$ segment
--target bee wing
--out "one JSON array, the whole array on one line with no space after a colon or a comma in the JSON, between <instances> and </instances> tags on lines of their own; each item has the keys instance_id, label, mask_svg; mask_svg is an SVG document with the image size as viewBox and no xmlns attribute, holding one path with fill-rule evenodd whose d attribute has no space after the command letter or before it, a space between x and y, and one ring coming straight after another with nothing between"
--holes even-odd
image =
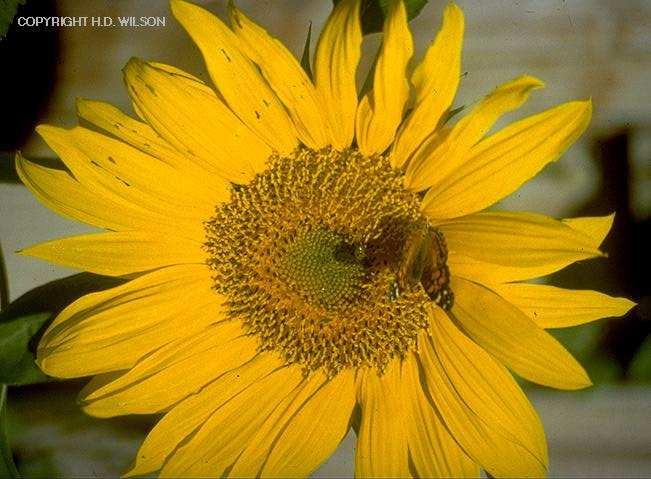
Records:
<instances>
[{"instance_id":1,"label":"bee wing","mask_svg":"<svg viewBox=\"0 0 651 479\"><path fill-rule=\"evenodd\" d=\"M400 287L404 289L408 285L412 285L418 282L422 274L424 255L426 257L428 248L426 244L427 236L423 228L415 228L407 236L396 275Z\"/></svg>"}]
</instances>

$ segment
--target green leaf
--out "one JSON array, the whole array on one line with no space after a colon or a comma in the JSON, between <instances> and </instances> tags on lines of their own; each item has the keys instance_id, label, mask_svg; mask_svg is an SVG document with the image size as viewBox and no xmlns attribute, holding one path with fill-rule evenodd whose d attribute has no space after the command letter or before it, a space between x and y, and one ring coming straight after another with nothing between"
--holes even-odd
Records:
<instances>
[{"instance_id":1,"label":"green leaf","mask_svg":"<svg viewBox=\"0 0 651 479\"><path fill-rule=\"evenodd\" d=\"M6 35L13 20L17 12L19 5L24 5L27 0L0 0L0 39L3 39Z\"/></svg>"},{"instance_id":2,"label":"green leaf","mask_svg":"<svg viewBox=\"0 0 651 479\"><path fill-rule=\"evenodd\" d=\"M310 50L312 27L312 22L310 22L308 27L308 31L301 58L301 65L307 74L310 79L313 79L313 76L311 68L310 59Z\"/></svg>"},{"instance_id":3,"label":"green leaf","mask_svg":"<svg viewBox=\"0 0 651 479\"><path fill-rule=\"evenodd\" d=\"M3 384L0 387L0 477L14 479L20 477L13 460L12 452L8 440L6 428L6 406L7 386Z\"/></svg>"},{"instance_id":4,"label":"green leaf","mask_svg":"<svg viewBox=\"0 0 651 479\"><path fill-rule=\"evenodd\" d=\"M48 381L48 377L42 373L35 363L34 359L32 338L39 332L49 318L50 313L42 313L18 318L0 323L0 382L12 385L30 384Z\"/></svg>"},{"instance_id":5,"label":"green leaf","mask_svg":"<svg viewBox=\"0 0 651 479\"><path fill-rule=\"evenodd\" d=\"M382 31L385 16L388 11L391 0L362 0L361 13L362 29L364 34L374 33ZM408 19L411 20L418 16L423 8L428 2L428 0L404 0L407 11ZM335 5L341 0L333 0Z\"/></svg>"}]
</instances>

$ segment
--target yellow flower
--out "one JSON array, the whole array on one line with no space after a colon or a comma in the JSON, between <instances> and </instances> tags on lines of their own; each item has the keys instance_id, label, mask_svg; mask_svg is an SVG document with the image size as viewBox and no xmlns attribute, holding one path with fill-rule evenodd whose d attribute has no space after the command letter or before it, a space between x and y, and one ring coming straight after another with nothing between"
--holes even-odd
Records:
<instances>
[{"instance_id":1,"label":"yellow flower","mask_svg":"<svg viewBox=\"0 0 651 479\"><path fill-rule=\"evenodd\" d=\"M138 120L101 101L79 100L79 116L106 133L41 125L37 131L64 162L68 170L51 169L18 157L17 166L22 180L49 209L108 231L52 241L25 249L22 253L95 273L129 278L122 286L82 297L59 314L41 340L37 360L44 372L61 378L95 375L82 393L83 409L94 416L165 413L143 443L128 476L160 471L163 476L306 476L332 454L352 425L357 434L355 474L360 477L477 476L480 468L495 476L544 476L548 461L542 424L507 368L529 381L561 389L579 389L591 384L582 367L544 329L570 326L625 313L633 303L591 291L572 291L522 281L547 275L576 261L603 255L598 248L611 226L612 216L560 220L529 213L480 212L515 190L563 153L588 125L591 111L590 101L569 102L514 123L487 137L487 132L501 115L519 107L542 82L525 75L499 86L456 123L448 118L459 81L464 15L453 3L446 8L442 28L411 76L407 73L413 45L403 2L391 2L373 75L373 87L358 100L355 78L362 40L359 0L342 0L334 9L320 37L315 56L313 81L280 42L232 6L230 28L201 8L179 0L172 0L172 11L202 51L215 88L172 66L132 59L123 71Z\"/></svg>"}]
</instances>

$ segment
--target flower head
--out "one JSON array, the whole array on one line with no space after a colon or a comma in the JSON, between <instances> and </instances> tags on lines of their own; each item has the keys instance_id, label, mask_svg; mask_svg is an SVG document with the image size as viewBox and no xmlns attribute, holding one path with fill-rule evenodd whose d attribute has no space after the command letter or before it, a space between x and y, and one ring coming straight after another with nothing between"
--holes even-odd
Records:
<instances>
[{"instance_id":1,"label":"flower head","mask_svg":"<svg viewBox=\"0 0 651 479\"><path fill-rule=\"evenodd\" d=\"M229 27L197 5L172 0L172 11L203 53L214 87L172 66L132 59L123 72L138 120L101 101L79 100L78 115L102 131L41 126L37 131L66 164L66 170L48 168L18 157L20 178L42 202L58 213L109 231L46 242L23 250L24 254L101 274L126 277L124 285L82 297L59 314L40 341L38 363L46 373L60 377L95 376L81 394L84 410L95 416L165 413L143 444L129 475L153 473L176 476L300 476L310 474L332 453L352 425L357 434L356 473L359 477L476 476L481 468L496 476L544 475L548 461L544 433L538 417L508 370L532 382L563 389L578 389L591 384L582 367L543 329L568 326L625 313L633 303L591 291L572 291L522 281L547 275L576 261L602 255L599 246L610 228L613 216L559 220L531 213L482 212L558 158L587 127L591 110L590 101L568 102L486 135L500 116L519 107L542 82L524 75L499 86L456 122L449 118L460 75L463 14L453 3L445 9L442 28L411 75L412 42L402 1L391 1L369 91L358 97L355 78L362 40L359 0L340 0L328 20L317 44L313 80L286 48L232 5Z\"/></svg>"}]
</instances>

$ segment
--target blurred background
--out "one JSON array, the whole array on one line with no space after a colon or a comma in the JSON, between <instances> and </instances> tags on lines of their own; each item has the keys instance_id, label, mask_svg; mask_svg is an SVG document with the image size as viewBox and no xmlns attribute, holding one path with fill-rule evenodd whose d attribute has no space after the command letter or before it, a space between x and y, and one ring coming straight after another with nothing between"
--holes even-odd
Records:
<instances>
[{"instance_id":1,"label":"blurred background","mask_svg":"<svg viewBox=\"0 0 651 479\"><path fill-rule=\"evenodd\" d=\"M651 477L651 350L649 308L649 215L651 208L651 2L645 0L614 2L606 0L458 0L466 15L463 76L455 106L470 106L500 83L525 72L546 81L546 88L533 94L527 105L499 125L572 99L592 97L595 114L588 131L561 160L548 166L541 174L499 205L501 209L530 210L560 217L617 213L614 226L604 246L609 258L579 263L553 276L549 281L563 287L598 290L634 299L639 305L626 317L553 332L587 368L596 387L574 394L525 385L543 420L550 443L552 477ZM165 0L32 0L19 7L18 16L149 16L166 18L164 27L107 27L31 28L12 25L5 39L0 41L4 112L0 137L0 232L12 300L40 285L76 272L13 254L23 246L57 237L92 231L89 227L65 221L41 206L16 179L10 160L17 149L27 157L46 161L54 156L32 131L37 123L75 126L75 97L106 100L131 112L120 69L133 56L170 63L208 80L200 55L170 13ZM8 402L9 435L18 469L26 477L63 476L116 476L128 466L142 438L156 417L131 417L112 420L89 419L76 407L75 398L84 381L10 387ZM311 21L314 43L331 7L330 0L289 0L267 1L239 0L237 4L300 55ZM412 23L417 59L439 28L445 1L432 0ZM349 436L332 459L315 474L320 477L350 476L353 471L354 438ZM365 59L360 70L360 83L380 39L377 34L365 37ZM223 17L225 1L199 2Z\"/></svg>"}]
</instances>

